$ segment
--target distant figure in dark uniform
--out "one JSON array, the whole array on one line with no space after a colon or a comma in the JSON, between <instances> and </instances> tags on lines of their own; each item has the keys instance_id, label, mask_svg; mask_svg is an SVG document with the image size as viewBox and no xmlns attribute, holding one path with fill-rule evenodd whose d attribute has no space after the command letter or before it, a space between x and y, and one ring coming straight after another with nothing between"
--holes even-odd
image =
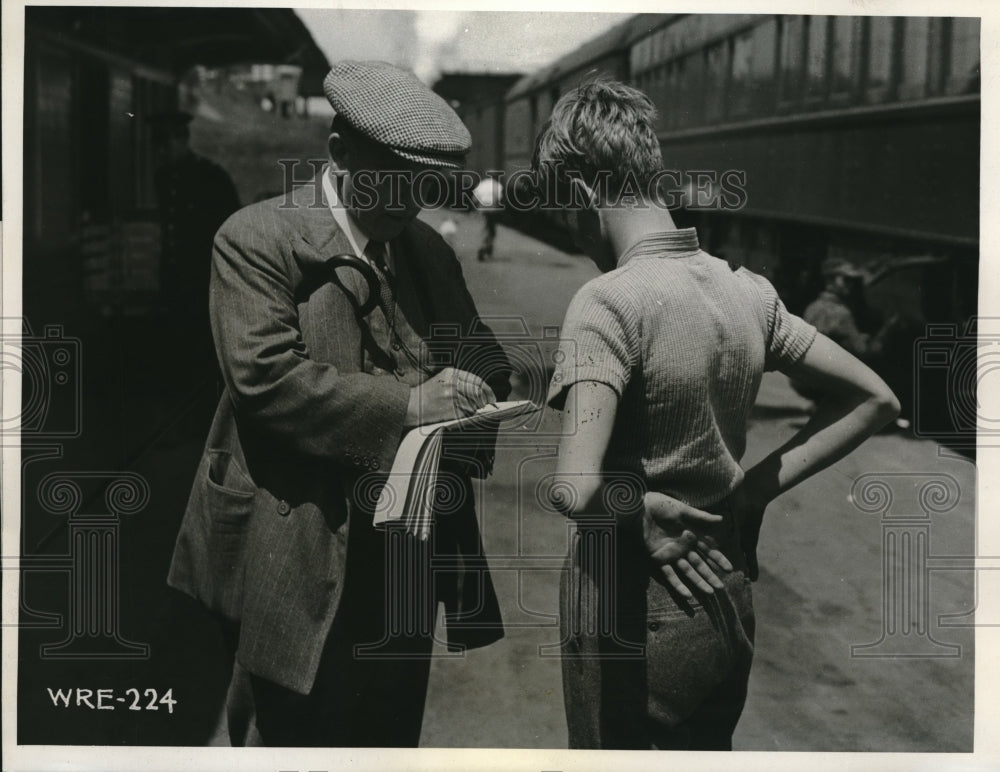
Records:
<instances>
[{"instance_id":1,"label":"distant figure in dark uniform","mask_svg":"<svg viewBox=\"0 0 1000 772\"><path fill-rule=\"evenodd\" d=\"M899 395L908 390L898 377L893 377L897 368L889 366L888 354L894 335L901 327L900 318L895 313L883 322L879 314L867 304L863 288L873 279L865 271L846 259L831 257L823 261L821 268L825 285L824 289L816 299L806 307L802 318L843 348L880 374ZM815 399L815 393L802 383L793 380L793 385L800 394L810 399ZM897 426L904 429L909 423L901 418L896 421Z\"/></svg>"},{"instance_id":2,"label":"distant figure in dark uniform","mask_svg":"<svg viewBox=\"0 0 1000 772\"><path fill-rule=\"evenodd\" d=\"M150 121L157 164L154 181L161 216L162 238L160 289L163 308L179 326L210 341L208 318L208 288L213 239L218 228L240 205L235 187L227 172L215 163L192 152L189 146L189 125L193 116L183 111L172 111L151 116Z\"/></svg>"},{"instance_id":3,"label":"distant figure in dark uniform","mask_svg":"<svg viewBox=\"0 0 1000 772\"><path fill-rule=\"evenodd\" d=\"M893 316L880 326L874 313L865 300L863 292L866 273L849 261L841 258L829 258L823 261L821 269L825 283L824 291L804 310L803 318L848 351L863 361L869 361L882 355L889 336L898 323L897 317Z\"/></svg>"}]
</instances>

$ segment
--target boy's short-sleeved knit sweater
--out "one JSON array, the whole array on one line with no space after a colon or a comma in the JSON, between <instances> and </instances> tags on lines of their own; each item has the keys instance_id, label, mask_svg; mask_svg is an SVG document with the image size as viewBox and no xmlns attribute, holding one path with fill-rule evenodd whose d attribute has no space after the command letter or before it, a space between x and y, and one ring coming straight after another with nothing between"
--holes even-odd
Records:
<instances>
[{"instance_id":1,"label":"boy's short-sleeved knit sweater","mask_svg":"<svg viewBox=\"0 0 1000 772\"><path fill-rule=\"evenodd\" d=\"M777 369L802 357L815 339L816 329L787 311L769 281L743 268L734 271L723 261L700 250L694 228L667 232L645 238L622 255L616 269L589 282L576 294L567 311L556 368L549 391L549 405L562 409L569 386L584 381L598 381L612 387L620 398L613 432L604 463L605 473L630 473L642 476L648 489L662 492L701 508L725 498L744 478L739 461L745 451L747 422L765 370Z\"/></svg>"}]
</instances>

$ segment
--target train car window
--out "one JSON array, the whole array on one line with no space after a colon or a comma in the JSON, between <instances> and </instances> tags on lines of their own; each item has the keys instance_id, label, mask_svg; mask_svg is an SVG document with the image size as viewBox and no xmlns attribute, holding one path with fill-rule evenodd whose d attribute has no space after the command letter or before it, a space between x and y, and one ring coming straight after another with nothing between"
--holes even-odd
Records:
<instances>
[{"instance_id":1,"label":"train car window","mask_svg":"<svg viewBox=\"0 0 1000 772\"><path fill-rule=\"evenodd\" d=\"M702 85L702 81L704 70L704 59L701 52L693 52L680 61L682 67L680 77L682 85L681 116L681 125L686 126L698 125L701 120L705 106L705 100Z\"/></svg>"},{"instance_id":2,"label":"train car window","mask_svg":"<svg viewBox=\"0 0 1000 772\"><path fill-rule=\"evenodd\" d=\"M722 118L725 114L729 50L728 40L709 47L705 51L705 121L714 121Z\"/></svg>"},{"instance_id":3,"label":"train car window","mask_svg":"<svg viewBox=\"0 0 1000 772\"><path fill-rule=\"evenodd\" d=\"M86 212L94 219L105 223L110 217L110 177L108 173L108 163L111 150L109 132L109 63L89 56L79 58L76 84L78 88L79 100L76 108L80 111L75 117L80 145L89 151L79 155L76 164L82 185L80 199Z\"/></svg>"},{"instance_id":4,"label":"train car window","mask_svg":"<svg viewBox=\"0 0 1000 772\"><path fill-rule=\"evenodd\" d=\"M532 150L535 137L529 133L529 120L527 99L521 98L507 105L504 121L504 139L505 153L508 158L514 158Z\"/></svg>"},{"instance_id":5,"label":"train car window","mask_svg":"<svg viewBox=\"0 0 1000 772\"><path fill-rule=\"evenodd\" d=\"M792 104L797 102L801 93L803 58L803 47L804 17L798 16L786 16L781 18L781 67L779 91L779 101L784 104Z\"/></svg>"},{"instance_id":6,"label":"train car window","mask_svg":"<svg viewBox=\"0 0 1000 772\"><path fill-rule=\"evenodd\" d=\"M827 66L828 16L812 16L807 18L808 31L807 36L806 83L806 99L811 100L818 100L825 97L827 82Z\"/></svg>"},{"instance_id":7,"label":"train car window","mask_svg":"<svg viewBox=\"0 0 1000 772\"><path fill-rule=\"evenodd\" d=\"M651 38L647 36L640 43L640 53L639 70L645 70L649 68L651 60L652 42Z\"/></svg>"},{"instance_id":8,"label":"train car window","mask_svg":"<svg viewBox=\"0 0 1000 772\"><path fill-rule=\"evenodd\" d=\"M664 40L664 46L666 53L667 59L673 59L680 50L681 44L681 39L678 34L679 30L679 24L675 24L664 28L665 39Z\"/></svg>"},{"instance_id":9,"label":"train car window","mask_svg":"<svg viewBox=\"0 0 1000 772\"><path fill-rule=\"evenodd\" d=\"M699 26L702 15L692 15L681 19L674 27L678 42L679 48L683 50L689 50L692 42L700 39L701 32Z\"/></svg>"},{"instance_id":10,"label":"train car window","mask_svg":"<svg viewBox=\"0 0 1000 772\"><path fill-rule=\"evenodd\" d=\"M632 49L635 60L631 69L633 75L638 75L643 70L644 64L644 49L643 45L644 41L640 38L634 45Z\"/></svg>"},{"instance_id":11,"label":"train car window","mask_svg":"<svg viewBox=\"0 0 1000 772\"><path fill-rule=\"evenodd\" d=\"M739 15L731 14L708 14L705 32L706 36L712 36L724 33L733 27L734 24L738 23L740 19Z\"/></svg>"},{"instance_id":12,"label":"train car window","mask_svg":"<svg viewBox=\"0 0 1000 772\"><path fill-rule=\"evenodd\" d=\"M899 98L904 99L920 98L925 96L928 79L929 37L929 20L925 17L908 17L903 22L902 56L898 92Z\"/></svg>"},{"instance_id":13,"label":"train car window","mask_svg":"<svg viewBox=\"0 0 1000 772\"><path fill-rule=\"evenodd\" d=\"M132 123L129 118L133 103L133 80L131 72L119 67L110 67L109 72L109 141L110 147L128 151L132 149ZM114 152L109 154L108 175L113 212L121 212L131 208L134 197L132 159L132 152Z\"/></svg>"},{"instance_id":14,"label":"train car window","mask_svg":"<svg viewBox=\"0 0 1000 772\"><path fill-rule=\"evenodd\" d=\"M873 102L882 101L888 97L891 76L894 29L894 19L890 17L870 17L868 31L866 86L868 100Z\"/></svg>"},{"instance_id":15,"label":"train car window","mask_svg":"<svg viewBox=\"0 0 1000 772\"><path fill-rule=\"evenodd\" d=\"M953 18L951 22L948 38L948 50L946 74L946 91L950 94L959 94L978 93L980 89L980 20L976 18Z\"/></svg>"},{"instance_id":16,"label":"train car window","mask_svg":"<svg viewBox=\"0 0 1000 772\"><path fill-rule=\"evenodd\" d=\"M859 25L860 21L857 17L842 16L833 18L832 31L832 52L830 94L839 97L849 97L854 90L856 67L858 52Z\"/></svg>"},{"instance_id":17,"label":"train car window","mask_svg":"<svg viewBox=\"0 0 1000 772\"><path fill-rule=\"evenodd\" d=\"M130 111L138 118L133 125L133 148L134 182L137 208L155 207L155 195L152 181L154 166L150 145L148 129L145 125L145 116L150 114L151 83L138 75L133 75L133 103Z\"/></svg>"},{"instance_id":18,"label":"train car window","mask_svg":"<svg viewBox=\"0 0 1000 772\"><path fill-rule=\"evenodd\" d=\"M753 50L751 57L751 80L750 84L751 100L751 112L756 115L770 116L773 110L776 59L778 27L777 20L773 17L753 28L752 32Z\"/></svg>"},{"instance_id":19,"label":"train car window","mask_svg":"<svg viewBox=\"0 0 1000 772\"><path fill-rule=\"evenodd\" d=\"M143 78L137 75L134 79L134 99L132 112L142 118L133 122L135 149L135 168L136 206L141 209L156 209L157 203L154 180L156 164L151 137L151 129L144 117L169 109L172 104L173 96L172 89L165 84Z\"/></svg>"},{"instance_id":20,"label":"train car window","mask_svg":"<svg viewBox=\"0 0 1000 772\"><path fill-rule=\"evenodd\" d=\"M754 49L753 29L737 36L733 39L729 107L733 116L744 115L751 111L753 87L752 81Z\"/></svg>"},{"instance_id":21,"label":"train car window","mask_svg":"<svg viewBox=\"0 0 1000 772\"><path fill-rule=\"evenodd\" d=\"M702 43L708 33L708 15L702 14L699 14L688 17L689 22L689 39L697 42Z\"/></svg>"},{"instance_id":22,"label":"train car window","mask_svg":"<svg viewBox=\"0 0 1000 772\"><path fill-rule=\"evenodd\" d=\"M662 104L658 107L663 128L675 128L678 124L678 107L680 103L680 90L679 73L682 61L678 60L668 63L666 71L667 82L665 89L665 97Z\"/></svg>"},{"instance_id":23,"label":"train car window","mask_svg":"<svg viewBox=\"0 0 1000 772\"><path fill-rule=\"evenodd\" d=\"M33 195L26 212L34 215L33 234L39 247L61 246L71 240L76 218L76 201L74 195L74 164L71 150L73 146L74 62L69 52L40 46L29 59L27 74L32 80L34 104L26 104L26 111L33 110L35 130L25 141L31 157L25 161L31 164L30 184Z\"/></svg>"},{"instance_id":24,"label":"train car window","mask_svg":"<svg viewBox=\"0 0 1000 772\"><path fill-rule=\"evenodd\" d=\"M752 72L757 87L762 87L773 79L775 68L775 52L777 40L777 20L772 18L754 28L753 37Z\"/></svg>"},{"instance_id":25,"label":"train car window","mask_svg":"<svg viewBox=\"0 0 1000 772\"><path fill-rule=\"evenodd\" d=\"M672 128L684 126L687 122L685 114L687 100L686 91L688 86L685 75L686 69L686 58L676 59L672 64L671 75L671 101L670 114L667 120L668 125Z\"/></svg>"},{"instance_id":26,"label":"train car window","mask_svg":"<svg viewBox=\"0 0 1000 772\"><path fill-rule=\"evenodd\" d=\"M666 43L666 29L661 28L655 35L655 44L654 61L658 64L664 62L667 56Z\"/></svg>"}]
</instances>

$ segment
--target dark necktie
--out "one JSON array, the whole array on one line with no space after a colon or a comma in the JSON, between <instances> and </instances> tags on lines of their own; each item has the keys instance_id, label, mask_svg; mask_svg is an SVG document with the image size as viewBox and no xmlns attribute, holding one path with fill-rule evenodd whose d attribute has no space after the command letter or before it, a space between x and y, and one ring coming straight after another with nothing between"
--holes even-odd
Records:
<instances>
[{"instance_id":1,"label":"dark necktie","mask_svg":"<svg viewBox=\"0 0 1000 772\"><path fill-rule=\"evenodd\" d=\"M365 248L364 253L374 268L379 280L379 291L382 308L391 327L394 320L395 300L393 286L393 277L386 263L386 250L384 242L370 240Z\"/></svg>"}]
</instances>

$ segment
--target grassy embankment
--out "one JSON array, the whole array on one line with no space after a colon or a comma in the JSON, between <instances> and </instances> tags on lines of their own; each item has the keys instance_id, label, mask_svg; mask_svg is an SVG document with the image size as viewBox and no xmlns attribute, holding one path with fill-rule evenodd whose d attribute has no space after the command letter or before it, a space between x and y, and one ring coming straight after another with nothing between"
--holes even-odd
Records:
<instances>
[{"instance_id":1,"label":"grassy embankment","mask_svg":"<svg viewBox=\"0 0 1000 772\"><path fill-rule=\"evenodd\" d=\"M194 150L224 167L235 183L242 205L283 192L285 173L282 163L296 160L301 163L294 169L295 181L300 182L310 179L315 173L306 161L314 158L317 163L325 159L329 119L317 117L284 117L262 110L250 94L225 83L219 92L212 85L197 92L202 105L191 125L191 143Z\"/></svg>"}]
</instances>

